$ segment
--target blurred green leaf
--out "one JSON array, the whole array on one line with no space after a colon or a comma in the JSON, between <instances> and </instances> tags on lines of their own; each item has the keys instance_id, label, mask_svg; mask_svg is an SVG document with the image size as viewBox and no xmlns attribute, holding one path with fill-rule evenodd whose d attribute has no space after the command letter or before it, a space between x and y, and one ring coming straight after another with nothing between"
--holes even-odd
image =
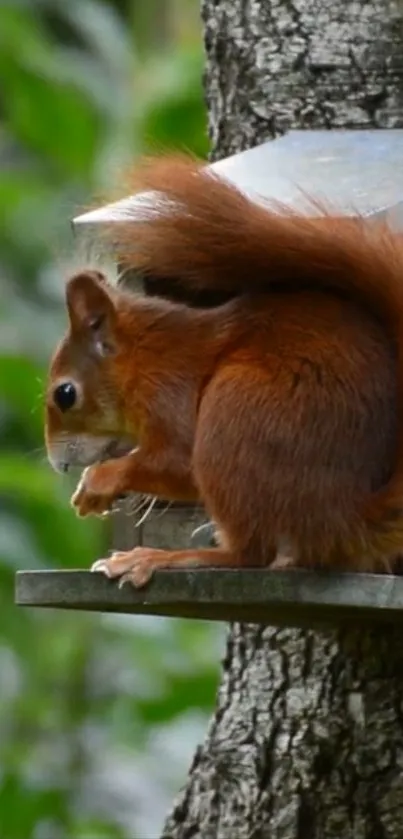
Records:
<instances>
[{"instance_id":1,"label":"blurred green leaf","mask_svg":"<svg viewBox=\"0 0 403 839\"><path fill-rule=\"evenodd\" d=\"M47 80L33 74L19 66L13 66L11 60L7 65L7 76L3 80L4 107L7 119L12 123L18 133L20 143L28 144L32 150L47 157L54 165L54 174L60 176L62 172L76 177L87 172L96 150L96 139L99 126L97 114L90 110L81 92L67 86L52 87Z\"/></svg>"},{"instance_id":2,"label":"blurred green leaf","mask_svg":"<svg viewBox=\"0 0 403 839\"><path fill-rule=\"evenodd\" d=\"M3 355L1 359L0 375L1 399L6 401L9 408L22 416L27 425L38 434L38 437L43 435L43 412L42 408L43 386L43 370L35 361L25 356Z\"/></svg>"},{"instance_id":3,"label":"blurred green leaf","mask_svg":"<svg viewBox=\"0 0 403 839\"><path fill-rule=\"evenodd\" d=\"M14 575L16 568L86 568L108 549L108 529L98 520L78 520L70 506L73 481L54 473L47 462L43 437L43 399L48 359L65 326L63 279L74 257L70 218L98 192L108 191L117 174L142 150L177 147L205 155L208 147L201 83L202 53L197 10L189 0L154 0L146 5L115 0L11 0L0 4L0 314L0 745L0 839L118 839L156 835L173 793L184 780L187 764L214 698L221 634L217 627L198 623L20 608L14 606Z\"/></svg>"}]
</instances>

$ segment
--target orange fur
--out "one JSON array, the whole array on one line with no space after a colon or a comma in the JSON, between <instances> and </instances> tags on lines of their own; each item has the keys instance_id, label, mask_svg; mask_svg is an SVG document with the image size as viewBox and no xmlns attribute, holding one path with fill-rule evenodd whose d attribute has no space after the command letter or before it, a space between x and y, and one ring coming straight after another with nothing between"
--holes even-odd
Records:
<instances>
[{"instance_id":1,"label":"orange fur","mask_svg":"<svg viewBox=\"0 0 403 839\"><path fill-rule=\"evenodd\" d=\"M258 206L200 164L178 157L147 162L134 181L132 191L157 190L160 196L143 213L143 220L111 225L107 232L121 262L150 276L173 281L190 295L217 291L234 299L207 311L164 300L138 297L110 288L89 272L70 279L67 288L70 328L52 360L46 415L46 442L54 462L58 446L69 461L84 464L107 457L109 442L128 437L137 450L89 468L73 500L81 515L107 509L117 495L133 490L175 499L202 499L220 531L223 546L219 552L184 552L181 562L229 564L270 564L285 545L297 564L334 566L372 570L388 567L403 544L403 238L382 225L323 213L320 217L305 217L283 207ZM81 404L62 414L53 403L54 384L66 378L80 384ZM180 561L176 552L164 558L167 565ZM94 332L89 323L100 316L101 326Z\"/></svg>"}]
</instances>

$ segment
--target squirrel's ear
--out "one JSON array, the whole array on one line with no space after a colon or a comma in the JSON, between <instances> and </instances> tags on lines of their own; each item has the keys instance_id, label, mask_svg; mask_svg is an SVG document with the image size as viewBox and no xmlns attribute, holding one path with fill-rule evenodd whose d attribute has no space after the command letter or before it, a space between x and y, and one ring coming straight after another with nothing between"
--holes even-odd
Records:
<instances>
[{"instance_id":1,"label":"squirrel's ear","mask_svg":"<svg viewBox=\"0 0 403 839\"><path fill-rule=\"evenodd\" d=\"M97 350L102 351L108 349L108 339L112 338L113 325L115 313L115 307L112 295L109 293L106 278L97 271L85 271L75 275L68 280L66 286L66 302L70 321L72 329L77 328L87 330L93 336Z\"/></svg>"}]
</instances>

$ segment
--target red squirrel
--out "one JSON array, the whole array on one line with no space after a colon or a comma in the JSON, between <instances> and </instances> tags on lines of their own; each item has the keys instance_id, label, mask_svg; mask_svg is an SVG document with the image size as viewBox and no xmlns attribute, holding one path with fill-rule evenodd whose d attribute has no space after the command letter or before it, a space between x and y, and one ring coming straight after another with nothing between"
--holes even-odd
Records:
<instances>
[{"instance_id":1,"label":"red squirrel","mask_svg":"<svg viewBox=\"0 0 403 839\"><path fill-rule=\"evenodd\" d=\"M110 285L102 274L87 269L70 278L65 286L69 326L52 359L47 390L45 433L49 459L55 469L86 466L71 503L80 516L108 512L117 498L132 491L171 500L201 501L218 528L219 547L200 550L158 550L141 546L97 561L92 568L137 586L145 585L155 568L208 566L277 568L286 565L373 571L391 570L403 544L403 238L384 224L322 212L320 216L308 216L283 207L257 203L200 163L175 156L145 162L130 192L149 190L151 198L140 219L111 224L107 234L121 264L195 293L223 295L223 301L206 309L154 297L136 295Z\"/></svg>"}]
</instances>

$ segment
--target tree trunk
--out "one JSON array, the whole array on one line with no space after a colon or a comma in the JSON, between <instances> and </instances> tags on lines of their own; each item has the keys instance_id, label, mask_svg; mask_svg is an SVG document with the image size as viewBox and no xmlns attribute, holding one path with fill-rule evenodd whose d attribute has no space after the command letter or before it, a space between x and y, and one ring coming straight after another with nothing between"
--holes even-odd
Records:
<instances>
[{"instance_id":1,"label":"tree trunk","mask_svg":"<svg viewBox=\"0 0 403 839\"><path fill-rule=\"evenodd\" d=\"M162 839L360 839L403 839L403 655L398 629L323 633L234 625L230 629L217 705L204 745L197 750L186 786L180 794L164 827ZM249 147L292 127L302 128L363 127L391 128L403 126L402 78L403 72L403 7L385 0L203 0L207 58L206 85L214 159Z\"/></svg>"}]
</instances>

